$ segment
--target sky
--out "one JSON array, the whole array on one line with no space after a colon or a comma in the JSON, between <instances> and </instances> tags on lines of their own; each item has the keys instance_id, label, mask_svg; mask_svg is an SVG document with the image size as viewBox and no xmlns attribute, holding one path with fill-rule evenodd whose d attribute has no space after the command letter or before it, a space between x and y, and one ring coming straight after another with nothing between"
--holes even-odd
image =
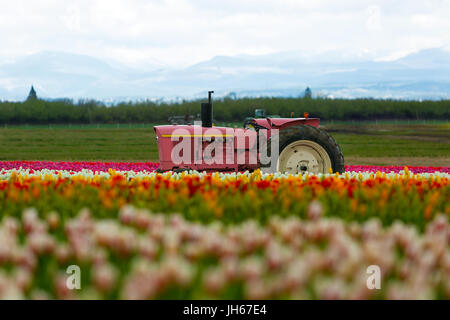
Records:
<instances>
[{"instance_id":1,"label":"sky","mask_svg":"<svg viewBox=\"0 0 450 320\"><path fill-rule=\"evenodd\" d=\"M340 1L332 0L228 0L224 1L204 0L76 0L69 1L50 0L0 0L0 63L12 61L21 56L46 51L61 51L92 56L136 68L148 68L156 66L173 67L184 67L220 55L231 56L244 54L257 55L288 51L297 51L312 55L333 50L349 57L363 56L379 60L391 60L422 49L431 48L442 48L450 50L450 0L383 0L379 1L347 0Z\"/></svg>"}]
</instances>

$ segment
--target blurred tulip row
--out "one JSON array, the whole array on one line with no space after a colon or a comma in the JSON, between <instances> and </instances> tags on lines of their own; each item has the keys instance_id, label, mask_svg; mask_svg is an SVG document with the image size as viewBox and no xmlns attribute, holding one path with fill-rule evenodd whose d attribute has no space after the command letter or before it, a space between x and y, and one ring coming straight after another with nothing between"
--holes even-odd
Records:
<instances>
[{"instance_id":1,"label":"blurred tulip row","mask_svg":"<svg viewBox=\"0 0 450 320\"><path fill-rule=\"evenodd\" d=\"M78 170L68 166L64 169L19 166L0 169L0 298L64 299L79 298L163 299L194 298L263 299L270 298L303 299L347 299L450 298L450 226L447 219L450 214L450 173L446 170L415 170L405 167L387 172L358 169L341 174L301 175L265 174L260 171L237 173L170 172L159 174L152 169L117 167L84 167L82 162ZM81 271L81 290L70 290L67 285L67 266L78 265ZM379 266L381 273L381 290L372 290L367 287L368 266Z\"/></svg>"},{"instance_id":2,"label":"blurred tulip row","mask_svg":"<svg viewBox=\"0 0 450 320\"><path fill-rule=\"evenodd\" d=\"M439 215L427 224L426 230L421 234L414 226L397 222L384 228L376 218L362 224L336 219L321 218L321 204L313 201L308 207L308 221L293 217L288 218L270 217L264 227L253 219L234 225L225 225L219 221L207 225L188 221L180 214L157 214L147 210L124 205L115 218L100 219L95 213L85 209L69 219L54 211L43 216L34 209L27 209L18 217L3 217L0 226L0 299L24 298L39 299L177 299L181 298L198 299L224 298L233 299L266 299L271 298L296 299L450 299L450 226L446 215ZM80 269L80 290L71 290L67 285L67 267L76 264ZM369 266L378 266L380 273L380 290L368 286Z\"/></svg>"}]
</instances>

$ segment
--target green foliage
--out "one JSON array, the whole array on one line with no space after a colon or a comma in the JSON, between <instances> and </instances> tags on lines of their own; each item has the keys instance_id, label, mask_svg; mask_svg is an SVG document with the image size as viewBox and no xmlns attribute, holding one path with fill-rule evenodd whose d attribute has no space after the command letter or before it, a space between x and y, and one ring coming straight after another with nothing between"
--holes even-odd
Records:
<instances>
[{"instance_id":1,"label":"green foliage","mask_svg":"<svg viewBox=\"0 0 450 320\"><path fill-rule=\"evenodd\" d=\"M302 116L304 112L308 112L311 117L318 117L324 120L367 120L400 119L422 120L431 119L450 119L450 100L432 101L410 101L363 99L315 99L293 98L245 98L236 100L225 98L214 102L214 116L217 121L242 121L248 116L253 116L254 110L258 108L265 109L267 113L287 117L293 112L297 116ZM35 99L22 102L0 102L0 124L45 124L68 123L74 124L103 123L145 123L166 122L169 116L200 113L200 101L184 101L180 103L130 102L124 102L108 108L103 103L91 100L81 101L75 104L71 100L49 101Z\"/></svg>"}]
</instances>

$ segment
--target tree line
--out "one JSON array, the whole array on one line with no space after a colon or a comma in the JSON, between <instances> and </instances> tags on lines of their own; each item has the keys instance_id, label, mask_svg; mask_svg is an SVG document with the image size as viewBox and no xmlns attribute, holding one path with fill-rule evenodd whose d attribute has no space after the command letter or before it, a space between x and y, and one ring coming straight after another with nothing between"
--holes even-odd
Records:
<instances>
[{"instance_id":1,"label":"tree line","mask_svg":"<svg viewBox=\"0 0 450 320\"><path fill-rule=\"evenodd\" d=\"M330 99L290 98L249 98L235 99L226 98L214 101L214 117L216 121L227 122L242 121L249 116L254 116L254 109L265 109L268 115L279 115L283 117L290 117L292 111L297 118L303 116L304 112L308 112L311 117L318 117L324 120L383 120L387 119L412 120L429 120L433 119L444 120L450 119L450 100L432 101L413 101L366 99ZM170 116L196 115L200 113L200 101L183 101L178 103L132 102L120 103L113 106L107 106L101 102L90 100L83 100L76 103L70 100L50 101L36 99L23 102L0 102L0 124L59 124L70 123L74 124L113 123L165 123Z\"/></svg>"}]
</instances>

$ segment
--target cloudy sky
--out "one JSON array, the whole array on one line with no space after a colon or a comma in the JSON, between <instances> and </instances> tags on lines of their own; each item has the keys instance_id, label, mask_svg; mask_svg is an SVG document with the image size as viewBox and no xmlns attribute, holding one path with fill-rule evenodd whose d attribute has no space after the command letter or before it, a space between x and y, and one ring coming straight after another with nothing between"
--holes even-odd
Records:
<instances>
[{"instance_id":1,"label":"cloudy sky","mask_svg":"<svg viewBox=\"0 0 450 320\"><path fill-rule=\"evenodd\" d=\"M363 55L378 59L393 59L421 49L438 47L450 50L450 0L383 0L379 1L347 0L338 1L332 0L225 0L75 0L71 1L49 0L0 0L0 62L12 60L20 56L45 51L61 51L90 55L136 67L159 65L178 67L192 64L218 55L263 54L285 51L300 51L311 54L327 51L337 51L345 55Z\"/></svg>"}]
</instances>

